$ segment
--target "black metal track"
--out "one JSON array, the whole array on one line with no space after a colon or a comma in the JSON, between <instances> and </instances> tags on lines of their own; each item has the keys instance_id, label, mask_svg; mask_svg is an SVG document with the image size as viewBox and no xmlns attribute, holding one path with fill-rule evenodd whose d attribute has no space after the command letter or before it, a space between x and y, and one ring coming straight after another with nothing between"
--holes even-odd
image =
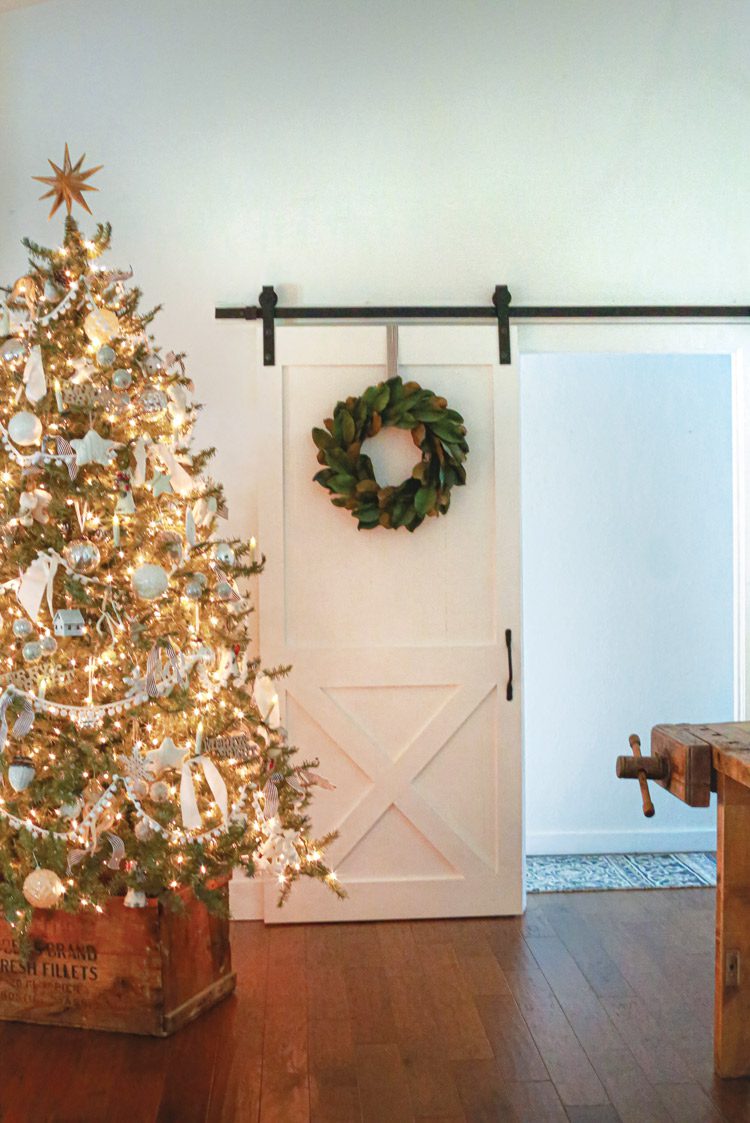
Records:
<instances>
[{"instance_id":1,"label":"black metal track","mask_svg":"<svg viewBox=\"0 0 750 1123\"><path fill-rule=\"evenodd\" d=\"M509 319L571 318L750 318L750 307L734 305L705 306L514 306L510 305ZM497 314L494 306L385 306L275 307L274 319L432 319L460 319L495 318ZM262 309L258 306L216 307L215 319L262 319Z\"/></svg>"},{"instance_id":2,"label":"black metal track","mask_svg":"<svg viewBox=\"0 0 750 1123\"><path fill-rule=\"evenodd\" d=\"M275 365L274 321L279 320L368 320L442 319L447 320L494 319L498 322L500 363L506 365L511 362L509 327L510 320L561 319L750 319L750 307L735 305L597 305L556 306L512 306L508 286L497 285L494 291L491 304L476 306L383 306L279 307L277 295L272 286L264 286L257 305L241 307L216 307L215 319L264 320L264 365Z\"/></svg>"}]
</instances>

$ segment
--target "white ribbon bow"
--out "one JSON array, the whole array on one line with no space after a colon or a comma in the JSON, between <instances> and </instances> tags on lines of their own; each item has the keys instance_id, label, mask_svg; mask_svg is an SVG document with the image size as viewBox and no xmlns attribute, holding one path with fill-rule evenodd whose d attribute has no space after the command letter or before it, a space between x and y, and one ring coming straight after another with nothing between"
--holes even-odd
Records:
<instances>
[{"instance_id":1,"label":"white ribbon bow","mask_svg":"<svg viewBox=\"0 0 750 1123\"><path fill-rule=\"evenodd\" d=\"M26 363L23 376L23 382L27 399L32 403L40 401L47 394L47 385L40 346L36 345L32 348Z\"/></svg>"},{"instance_id":2,"label":"white ribbon bow","mask_svg":"<svg viewBox=\"0 0 750 1123\"><path fill-rule=\"evenodd\" d=\"M32 621L37 620L44 595L46 594L50 615L54 615L53 602L54 579L62 558L53 549L45 553L38 553L36 558L21 575L16 594L18 600Z\"/></svg>"},{"instance_id":3,"label":"white ribbon bow","mask_svg":"<svg viewBox=\"0 0 750 1123\"><path fill-rule=\"evenodd\" d=\"M183 763L181 771L180 798L183 827L188 830L201 828L202 824L191 769L193 764L200 763L207 783L220 810L224 826L228 820L228 801L226 784L214 762L204 755L199 755L191 758Z\"/></svg>"}]
</instances>

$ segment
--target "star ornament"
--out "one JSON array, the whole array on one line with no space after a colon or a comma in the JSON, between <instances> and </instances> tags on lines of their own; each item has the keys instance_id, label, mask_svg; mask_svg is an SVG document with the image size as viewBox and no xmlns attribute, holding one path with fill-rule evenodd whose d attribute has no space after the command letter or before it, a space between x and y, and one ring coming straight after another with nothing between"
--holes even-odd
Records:
<instances>
[{"instance_id":1,"label":"star ornament","mask_svg":"<svg viewBox=\"0 0 750 1123\"><path fill-rule=\"evenodd\" d=\"M122 447L121 443L104 438L91 428L82 439L71 439L70 443L76 454L78 466L93 463L103 465L107 465L116 449Z\"/></svg>"},{"instance_id":2,"label":"star ornament","mask_svg":"<svg viewBox=\"0 0 750 1123\"><path fill-rule=\"evenodd\" d=\"M53 198L54 201L48 218L52 217L64 202L69 216L74 203L79 203L88 213L92 213L82 193L99 190L86 182L90 177L101 169L102 165L82 171L85 154L73 166L69 153L68 145L66 144L63 164L61 168L52 161L48 161L55 175L46 177L36 176L32 178L46 185L50 186L50 190L40 197L40 199Z\"/></svg>"}]
</instances>

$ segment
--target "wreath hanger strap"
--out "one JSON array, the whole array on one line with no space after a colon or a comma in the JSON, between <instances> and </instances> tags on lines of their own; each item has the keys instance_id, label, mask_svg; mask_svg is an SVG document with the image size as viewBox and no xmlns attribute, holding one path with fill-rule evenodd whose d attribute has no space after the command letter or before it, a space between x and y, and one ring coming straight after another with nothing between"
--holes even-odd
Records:
<instances>
[{"instance_id":1,"label":"wreath hanger strap","mask_svg":"<svg viewBox=\"0 0 750 1123\"><path fill-rule=\"evenodd\" d=\"M394 324L386 326L386 361L387 379L395 378L398 374L398 326Z\"/></svg>"}]
</instances>

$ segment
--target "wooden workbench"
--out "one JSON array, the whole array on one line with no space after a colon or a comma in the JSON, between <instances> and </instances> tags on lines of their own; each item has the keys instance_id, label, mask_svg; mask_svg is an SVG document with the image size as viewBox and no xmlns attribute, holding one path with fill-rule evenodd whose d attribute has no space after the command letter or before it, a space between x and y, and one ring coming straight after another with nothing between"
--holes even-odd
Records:
<instances>
[{"instance_id":1,"label":"wooden workbench","mask_svg":"<svg viewBox=\"0 0 750 1123\"><path fill-rule=\"evenodd\" d=\"M750 1076L750 723L729 723L711 725L659 725L652 730L651 757L638 756L640 744L634 736L630 741L636 756L618 758L617 774L624 778L639 778L644 796L644 813L653 814L645 782L651 778L690 806L709 806L711 791L718 793L714 1054L716 1074L723 1077Z\"/></svg>"}]
</instances>

